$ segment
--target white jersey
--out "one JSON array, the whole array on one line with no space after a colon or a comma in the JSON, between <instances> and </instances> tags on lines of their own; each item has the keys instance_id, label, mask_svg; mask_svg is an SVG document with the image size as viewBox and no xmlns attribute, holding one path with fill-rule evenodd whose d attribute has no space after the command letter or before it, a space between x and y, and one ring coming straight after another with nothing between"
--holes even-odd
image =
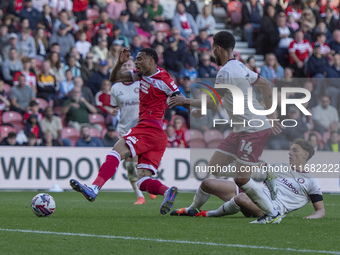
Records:
<instances>
[{"instance_id":1,"label":"white jersey","mask_svg":"<svg viewBox=\"0 0 340 255\"><path fill-rule=\"evenodd\" d=\"M119 133L119 137L126 133L129 129L137 125L138 124L139 110L139 91L140 83L141 82L137 81L130 84L124 84L120 82L113 85L111 89L111 106L118 106L120 110L121 114L120 120L118 126Z\"/></svg>"},{"instance_id":2,"label":"white jersey","mask_svg":"<svg viewBox=\"0 0 340 255\"><path fill-rule=\"evenodd\" d=\"M241 122L242 124L233 124L235 133L239 132L243 132L252 133L271 128L270 122L266 121L267 117L263 115L256 115L251 112L248 107L248 89L251 85L255 84L260 77L258 74L252 71L239 61L235 59L230 59L218 72L216 78L216 84L227 84L234 85L240 89L243 92L245 105L244 106L244 115L233 115L233 97L231 91L227 90L222 98L224 107L228 113L233 123L237 123ZM253 89L252 103L255 109L260 110L264 110L264 107L259 103ZM250 125L258 127L255 127L248 126L248 120L262 120L264 124L261 127L262 121L252 121ZM245 121L245 125L243 125L244 121Z\"/></svg>"},{"instance_id":3,"label":"white jersey","mask_svg":"<svg viewBox=\"0 0 340 255\"><path fill-rule=\"evenodd\" d=\"M293 171L288 164L280 164L279 166L283 166L290 171L286 172L282 172L278 173L278 177L276 181L277 182L278 190L277 198L273 202L275 208L283 215L284 215L300 208L307 204L311 200L310 195L322 195L321 189L319 184L316 178L313 178L312 174L306 172L304 173ZM266 185L263 189L265 194L270 198L270 193ZM275 166L276 164L272 165Z\"/></svg>"}]
</instances>

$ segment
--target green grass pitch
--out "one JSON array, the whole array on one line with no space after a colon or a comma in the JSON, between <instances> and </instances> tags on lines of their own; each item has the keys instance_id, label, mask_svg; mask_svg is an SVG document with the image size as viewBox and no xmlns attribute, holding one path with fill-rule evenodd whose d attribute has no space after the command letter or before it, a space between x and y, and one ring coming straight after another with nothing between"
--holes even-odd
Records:
<instances>
[{"instance_id":1,"label":"green grass pitch","mask_svg":"<svg viewBox=\"0 0 340 255\"><path fill-rule=\"evenodd\" d=\"M15 254L137 254L277 254L340 254L340 195L325 194L324 198L326 217L320 220L305 220L301 218L314 212L311 204L289 215L278 225L254 225L249 223L252 219L242 217L240 213L231 217L211 218L173 217L169 215L159 215L159 208L162 201L162 196L153 201L146 195L147 205L133 205L136 199L134 193L112 192L101 192L94 203L87 202L81 194L76 192L50 193L56 199L56 211L50 217L38 218L31 212L30 205L31 199L39 192L9 192L1 191L0 196L0 255ZM191 204L194 193L179 193L176 199L174 208L180 208ZM203 209L214 209L221 205L222 201L212 196Z\"/></svg>"}]
</instances>

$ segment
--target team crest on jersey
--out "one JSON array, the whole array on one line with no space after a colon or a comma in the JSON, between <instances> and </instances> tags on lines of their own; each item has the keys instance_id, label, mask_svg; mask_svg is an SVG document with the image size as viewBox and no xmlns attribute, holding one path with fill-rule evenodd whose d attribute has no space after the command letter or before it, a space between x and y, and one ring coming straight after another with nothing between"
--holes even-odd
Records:
<instances>
[{"instance_id":1,"label":"team crest on jersey","mask_svg":"<svg viewBox=\"0 0 340 255\"><path fill-rule=\"evenodd\" d=\"M304 178L298 178L297 181L301 184L303 184L305 182Z\"/></svg>"},{"instance_id":2,"label":"team crest on jersey","mask_svg":"<svg viewBox=\"0 0 340 255\"><path fill-rule=\"evenodd\" d=\"M139 93L140 88L139 90L139 88L135 88L134 91L135 93Z\"/></svg>"}]
</instances>

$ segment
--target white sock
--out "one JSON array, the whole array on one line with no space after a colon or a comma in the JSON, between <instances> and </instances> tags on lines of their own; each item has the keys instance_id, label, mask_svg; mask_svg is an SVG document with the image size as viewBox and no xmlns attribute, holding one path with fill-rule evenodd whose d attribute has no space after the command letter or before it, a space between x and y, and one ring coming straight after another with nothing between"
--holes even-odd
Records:
<instances>
[{"instance_id":1,"label":"white sock","mask_svg":"<svg viewBox=\"0 0 340 255\"><path fill-rule=\"evenodd\" d=\"M137 196L137 198L140 197L144 197L142 192L141 192L137 186L137 178L136 163L134 162L125 162L127 170L127 175L133 189Z\"/></svg>"},{"instance_id":2,"label":"white sock","mask_svg":"<svg viewBox=\"0 0 340 255\"><path fill-rule=\"evenodd\" d=\"M91 186L87 186L92 189L96 195L99 193L100 188L96 185L89 185Z\"/></svg>"},{"instance_id":3,"label":"white sock","mask_svg":"<svg viewBox=\"0 0 340 255\"><path fill-rule=\"evenodd\" d=\"M262 169L264 168L258 168L257 170L252 172L250 178L257 181L264 181L267 177L267 172Z\"/></svg>"},{"instance_id":4,"label":"white sock","mask_svg":"<svg viewBox=\"0 0 340 255\"><path fill-rule=\"evenodd\" d=\"M245 184L241 188L254 203L269 216L276 216L278 212L275 210L270 200L269 199L262 190L262 188L258 185L251 179Z\"/></svg>"},{"instance_id":5,"label":"white sock","mask_svg":"<svg viewBox=\"0 0 340 255\"><path fill-rule=\"evenodd\" d=\"M206 203L207 200L209 199L210 195L202 190L200 186L197 190L193 200L193 203L187 208L184 210L187 212L191 209L195 209L195 208L199 209L202 205Z\"/></svg>"},{"instance_id":6,"label":"white sock","mask_svg":"<svg viewBox=\"0 0 340 255\"><path fill-rule=\"evenodd\" d=\"M235 214L240 211L240 207L236 204L233 197L231 200L225 203L220 207L216 210L208 211L207 213L207 217L218 217L226 215L231 215Z\"/></svg>"}]
</instances>

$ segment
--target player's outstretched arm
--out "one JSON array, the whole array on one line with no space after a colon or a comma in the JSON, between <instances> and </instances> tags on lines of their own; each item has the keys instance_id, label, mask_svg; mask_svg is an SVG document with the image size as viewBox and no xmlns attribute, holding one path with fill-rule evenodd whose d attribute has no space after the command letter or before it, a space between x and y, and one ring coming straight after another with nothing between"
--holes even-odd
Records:
<instances>
[{"instance_id":1,"label":"player's outstretched arm","mask_svg":"<svg viewBox=\"0 0 340 255\"><path fill-rule=\"evenodd\" d=\"M266 109L270 109L272 105L273 101L272 103L273 97L272 92L270 84L265 78L261 77L260 77L258 81L253 85L258 88L259 88L262 94ZM280 134L282 131L282 127L280 123L276 121L273 122L272 133L275 135ZM274 115L273 114L266 116L270 119L275 119Z\"/></svg>"},{"instance_id":2,"label":"player's outstretched arm","mask_svg":"<svg viewBox=\"0 0 340 255\"><path fill-rule=\"evenodd\" d=\"M325 211L323 201L320 201L313 203L313 206L315 210L315 212L311 215L303 218L306 219L319 219L324 217L325 215Z\"/></svg>"},{"instance_id":3,"label":"player's outstretched arm","mask_svg":"<svg viewBox=\"0 0 340 255\"><path fill-rule=\"evenodd\" d=\"M183 95L181 94L170 98L168 106L171 108L178 106L183 106L187 108L190 107L201 108L201 103L202 105L201 99L193 99L187 98ZM212 109L214 109L216 106L214 102L211 98L208 98L207 101L207 108Z\"/></svg>"},{"instance_id":4,"label":"player's outstretched arm","mask_svg":"<svg viewBox=\"0 0 340 255\"><path fill-rule=\"evenodd\" d=\"M129 60L130 55L129 48L125 48L120 52L118 60L110 75L110 80L112 83L121 82L131 82L133 81L131 73L129 71L121 73L120 70L122 66L125 62Z\"/></svg>"}]
</instances>

